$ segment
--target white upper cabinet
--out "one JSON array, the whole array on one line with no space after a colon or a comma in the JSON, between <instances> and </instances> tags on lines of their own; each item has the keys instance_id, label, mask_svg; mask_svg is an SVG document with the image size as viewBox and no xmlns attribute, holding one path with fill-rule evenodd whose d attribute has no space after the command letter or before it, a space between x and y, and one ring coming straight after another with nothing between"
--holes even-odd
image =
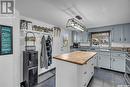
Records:
<instances>
[{"instance_id":1,"label":"white upper cabinet","mask_svg":"<svg viewBox=\"0 0 130 87\"><path fill-rule=\"evenodd\" d=\"M124 37L124 42L126 43L130 43L130 24L125 24L124 27L123 31Z\"/></svg>"},{"instance_id":2,"label":"white upper cabinet","mask_svg":"<svg viewBox=\"0 0 130 87\"><path fill-rule=\"evenodd\" d=\"M81 32L81 41L82 43L86 43L88 40L88 32Z\"/></svg>"},{"instance_id":3,"label":"white upper cabinet","mask_svg":"<svg viewBox=\"0 0 130 87\"><path fill-rule=\"evenodd\" d=\"M123 31L123 25L116 25L112 27L112 37L111 41L114 42L119 43L117 42L122 42L123 40L123 34L122 29Z\"/></svg>"},{"instance_id":4,"label":"white upper cabinet","mask_svg":"<svg viewBox=\"0 0 130 87\"><path fill-rule=\"evenodd\" d=\"M72 38L73 42L77 42L84 43L89 42L87 41L91 38L90 37L89 33L96 32L111 31L111 33L110 38L111 42L119 43L123 43L121 42L126 43L130 43L130 37L129 39L130 35L130 23L126 24L122 24L109 26L101 27L87 30L89 31L87 32L83 31L85 32L77 31L72 31Z\"/></svg>"},{"instance_id":5,"label":"white upper cabinet","mask_svg":"<svg viewBox=\"0 0 130 87\"><path fill-rule=\"evenodd\" d=\"M111 36L112 34L111 38L112 36L111 41L113 42L120 43L121 42L126 43L130 43L130 37L129 39L130 35L130 23L128 24L114 25L112 29L112 33Z\"/></svg>"},{"instance_id":6,"label":"white upper cabinet","mask_svg":"<svg viewBox=\"0 0 130 87\"><path fill-rule=\"evenodd\" d=\"M87 43L88 39L88 32L83 31L85 32L77 31L72 31L72 38L73 42L74 42Z\"/></svg>"}]
</instances>

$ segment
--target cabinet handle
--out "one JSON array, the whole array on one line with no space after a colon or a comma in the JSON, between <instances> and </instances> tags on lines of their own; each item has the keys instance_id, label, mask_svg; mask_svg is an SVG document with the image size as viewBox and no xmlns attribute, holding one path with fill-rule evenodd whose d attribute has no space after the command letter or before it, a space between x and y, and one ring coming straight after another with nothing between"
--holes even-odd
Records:
<instances>
[{"instance_id":1,"label":"cabinet handle","mask_svg":"<svg viewBox=\"0 0 130 87\"><path fill-rule=\"evenodd\" d=\"M84 86L88 85L86 84L85 82Z\"/></svg>"},{"instance_id":2,"label":"cabinet handle","mask_svg":"<svg viewBox=\"0 0 130 87\"><path fill-rule=\"evenodd\" d=\"M120 40L121 42L121 37Z\"/></svg>"},{"instance_id":3,"label":"cabinet handle","mask_svg":"<svg viewBox=\"0 0 130 87\"><path fill-rule=\"evenodd\" d=\"M84 74L87 74L87 72L84 72Z\"/></svg>"},{"instance_id":4,"label":"cabinet handle","mask_svg":"<svg viewBox=\"0 0 130 87\"><path fill-rule=\"evenodd\" d=\"M112 60L115 61L115 59Z\"/></svg>"},{"instance_id":5,"label":"cabinet handle","mask_svg":"<svg viewBox=\"0 0 130 87\"><path fill-rule=\"evenodd\" d=\"M124 38L124 41L126 41L126 38Z\"/></svg>"},{"instance_id":6,"label":"cabinet handle","mask_svg":"<svg viewBox=\"0 0 130 87\"><path fill-rule=\"evenodd\" d=\"M121 54L118 54L118 56L121 56Z\"/></svg>"}]
</instances>

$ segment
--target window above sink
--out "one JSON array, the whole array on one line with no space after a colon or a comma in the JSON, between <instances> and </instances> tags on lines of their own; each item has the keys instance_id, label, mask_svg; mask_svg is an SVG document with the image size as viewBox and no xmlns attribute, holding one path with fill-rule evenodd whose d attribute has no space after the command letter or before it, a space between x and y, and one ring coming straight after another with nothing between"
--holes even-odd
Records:
<instances>
[{"instance_id":1,"label":"window above sink","mask_svg":"<svg viewBox=\"0 0 130 87\"><path fill-rule=\"evenodd\" d=\"M92 32L91 35L91 46L94 47L101 47L99 48L106 47L110 47L110 31L106 31L102 32Z\"/></svg>"}]
</instances>

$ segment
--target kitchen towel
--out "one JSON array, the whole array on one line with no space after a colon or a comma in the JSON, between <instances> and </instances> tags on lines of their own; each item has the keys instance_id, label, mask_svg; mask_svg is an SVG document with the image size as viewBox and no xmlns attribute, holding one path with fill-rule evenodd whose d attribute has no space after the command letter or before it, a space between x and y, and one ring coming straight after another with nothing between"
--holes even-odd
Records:
<instances>
[{"instance_id":1,"label":"kitchen towel","mask_svg":"<svg viewBox=\"0 0 130 87\"><path fill-rule=\"evenodd\" d=\"M44 34L41 40L41 48L40 61L40 67L43 68L48 69L48 58L47 54L46 41Z\"/></svg>"}]
</instances>

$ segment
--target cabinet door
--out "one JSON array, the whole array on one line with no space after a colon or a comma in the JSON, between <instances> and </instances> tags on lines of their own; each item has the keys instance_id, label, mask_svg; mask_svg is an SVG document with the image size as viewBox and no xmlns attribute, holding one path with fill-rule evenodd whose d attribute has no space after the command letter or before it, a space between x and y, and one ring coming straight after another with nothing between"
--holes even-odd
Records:
<instances>
[{"instance_id":1,"label":"cabinet door","mask_svg":"<svg viewBox=\"0 0 130 87\"><path fill-rule=\"evenodd\" d=\"M72 31L72 38L73 42L80 42L80 33L76 31Z\"/></svg>"},{"instance_id":2,"label":"cabinet door","mask_svg":"<svg viewBox=\"0 0 130 87\"><path fill-rule=\"evenodd\" d=\"M112 32L112 42L117 42L115 43L119 42L122 42L123 40L123 35L122 31L123 29L123 25L115 25L114 27L113 25Z\"/></svg>"},{"instance_id":3,"label":"cabinet door","mask_svg":"<svg viewBox=\"0 0 130 87\"><path fill-rule=\"evenodd\" d=\"M118 58L114 57L116 58L113 57L111 60L111 69L114 70L122 72L125 72L125 58Z\"/></svg>"},{"instance_id":4,"label":"cabinet door","mask_svg":"<svg viewBox=\"0 0 130 87\"><path fill-rule=\"evenodd\" d=\"M76 31L72 31L72 38L73 42L77 42L86 43L88 40L88 32L84 32Z\"/></svg>"},{"instance_id":5,"label":"cabinet door","mask_svg":"<svg viewBox=\"0 0 130 87\"><path fill-rule=\"evenodd\" d=\"M123 32L124 38L124 42L129 43L130 43L130 24L126 24L125 23Z\"/></svg>"},{"instance_id":6,"label":"cabinet door","mask_svg":"<svg viewBox=\"0 0 130 87\"><path fill-rule=\"evenodd\" d=\"M98 57L97 55L93 57L93 61L94 67L97 67L98 65L98 59L97 61Z\"/></svg>"},{"instance_id":7,"label":"cabinet door","mask_svg":"<svg viewBox=\"0 0 130 87\"><path fill-rule=\"evenodd\" d=\"M110 69L110 55L99 55L98 60L98 66L103 68Z\"/></svg>"},{"instance_id":8,"label":"cabinet door","mask_svg":"<svg viewBox=\"0 0 130 87\"><path fill-rule=\"evenodd\" d=\"M88 40L88 32L81 32L81 43L86 43Z\"/></svg>"}]
</instances>

